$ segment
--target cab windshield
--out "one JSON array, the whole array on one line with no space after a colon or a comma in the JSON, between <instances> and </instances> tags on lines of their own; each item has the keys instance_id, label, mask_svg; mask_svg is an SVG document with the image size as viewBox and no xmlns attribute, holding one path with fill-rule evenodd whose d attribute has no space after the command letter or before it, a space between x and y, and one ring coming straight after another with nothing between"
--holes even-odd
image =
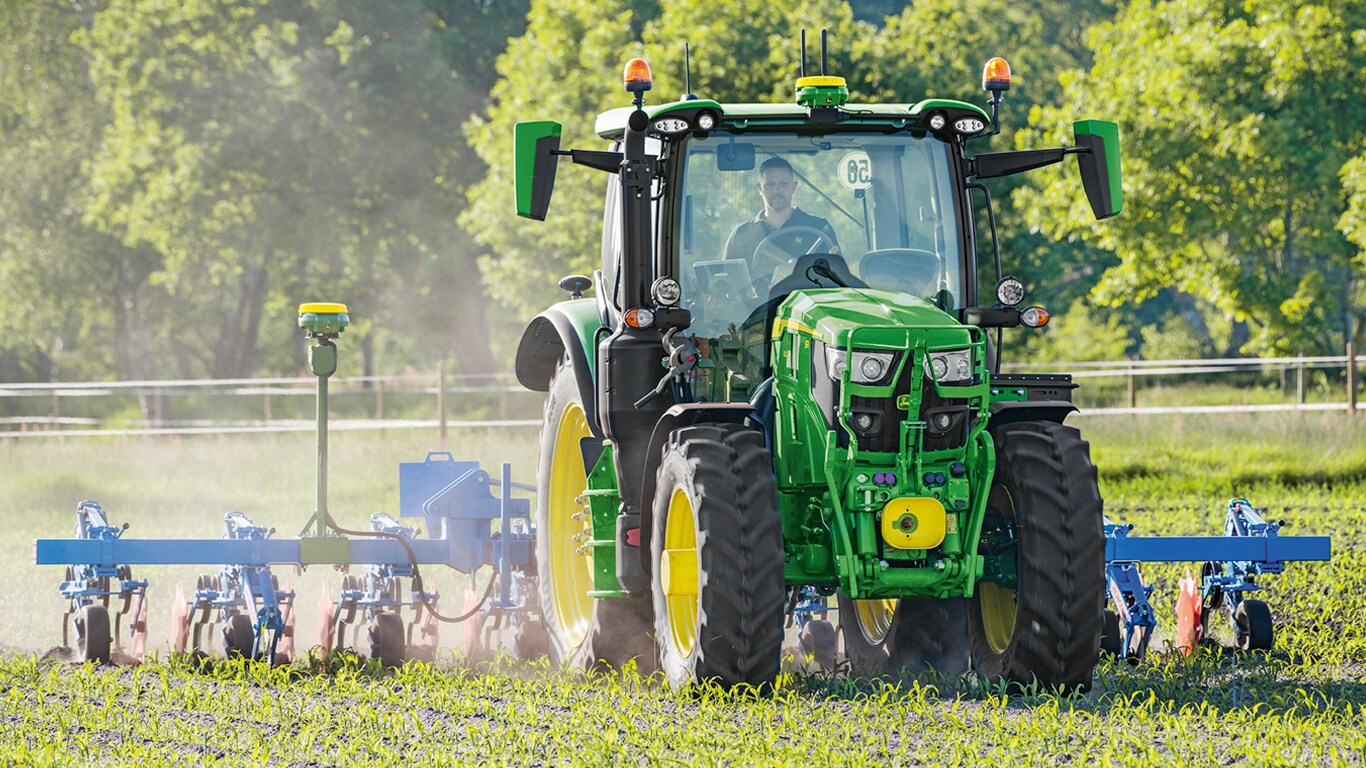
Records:
<instances>
[{"instance_id":1,"label":"cab windshield","mask_svg":"<svg viewBox=\"0 0 1366 768\"><path fill-rule=\"evenodd\" d=\"M844 286L884 289L930 300L946 308L962 307L962 246L947 144L928 136L846 133L826 136L771 133L736 136L714 133L687 141L683 172L678 244L678 272L685 303L693 313L692 334L706 338L730 336L762 319L764 310L794 290Z\"/></svg>"}]
</instances>

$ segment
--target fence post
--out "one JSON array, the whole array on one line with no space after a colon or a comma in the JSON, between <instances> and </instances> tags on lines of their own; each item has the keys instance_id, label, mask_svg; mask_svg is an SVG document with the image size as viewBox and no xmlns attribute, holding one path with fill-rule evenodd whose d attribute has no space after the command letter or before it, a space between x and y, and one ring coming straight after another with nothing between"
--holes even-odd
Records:
<instances>
[{"instance_id":1,"label":"fence post","mask_svg":"<svg viewBox=\"0 0 1366 768\"><path fill-rule=\"evenodd\" d=\"M447 428L445 400L446 388L446 362L443 357L439 363L437 400L439 435L439 444L442 449L446 448Z\"/></svg>"},{"instance_id":2,"label":"fence post","mask_svg":"<svg viewBox=\"0 0 1366 768\"><path fill-rule=\"evenodd\" d=\"M375 382L376 398L376 414L375 418L382 421L384 418L384 383L382 379Z\"/></svg>"},{"instance_id":3,"label":"fence post","mask_svg":"<svg viewBox=\"0 0 1366 768\"><path fill-rule=\"evenodd\" d=\"M1347 361L1347 399L1349 414L1353 416L1357 413L1357 376L1356 357L1354 339L1349 336L1346 347Z\"/></svg>"},{"instance_id":4,"label":"fence post","mask_svg":"<svg viewBox=\"0 0 1366 768\"><path fill-rule=\"evenodd\" d=\"M1129 365L1127 369L1127 389L1128 407L1131 409L1137 409L1136 397L1135 374L1133 366Z\"/></svg>"},{"instance_id":5,"label":"fence post","mask_svg":"<svg viewBox=\"0 0 1366 768\"><path fill-rule=\"evenodd\" d=\"M272 405L272 399L269 385L267 385L264 395L264 419L267 424L271 423L273 420Z\"/></svg>"},{"instance_id":6,"label":"fence post","mask_svg":"<svg viewBox=\"0 0 1366 768\"><path fill-rule=\"evenodd\" d=\"M1303 362L1296 363L1296 388L1297 404L1302 406L1306 403L1305 386L1305 367Z\"/></svg>"}]
</instances>

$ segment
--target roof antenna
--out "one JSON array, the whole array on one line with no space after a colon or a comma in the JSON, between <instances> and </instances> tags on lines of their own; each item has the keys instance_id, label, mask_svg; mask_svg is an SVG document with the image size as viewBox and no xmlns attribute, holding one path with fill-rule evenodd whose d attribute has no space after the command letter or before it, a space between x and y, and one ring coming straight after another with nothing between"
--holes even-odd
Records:
<instances>
[{"instance_id":1,"label":"roof antenna","mask_svg":"<svg viewBox=\"0 0 1366 768\"><path fill-rule=\"evenodd\" d=\"M685 40L685 89L684 93L679 100L684 101L697 100L699 97L692 93L690 79L690 49L689 45Z\"/></svg>"},{"instance_id":2,"label":"roof antenna","mask_svg":"<svg viewBox=\"0 0 1366 768\"><path fill-rule=\"evenodd\" d=\"M828 66L827 43L827 30L822 27L820 34L821 58L821 76L826 76Z\"/></svg>"},{"instance_id":3,"label":"roof antenna","mask_svg":"<svg viewBox=\"0 0 1366 768\"><path fill-rule=\"evenodd\" d=\"M806 77L805 63L806 55L806 38L805 29L803 28L800 32L800 48L799 71L799 77Z\"/></svg>"}]
</instances>

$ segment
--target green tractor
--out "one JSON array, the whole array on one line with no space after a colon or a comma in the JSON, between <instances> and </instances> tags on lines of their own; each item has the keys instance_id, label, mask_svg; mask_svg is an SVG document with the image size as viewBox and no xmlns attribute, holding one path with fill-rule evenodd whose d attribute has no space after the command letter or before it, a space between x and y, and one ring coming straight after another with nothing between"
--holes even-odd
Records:
<instances>
[{"instance_id":1,"label":"green tractor","mask_svg":"<svg viewBox=\"0 0 1366 768\"><path fill-rule=\"evenodd\" d=\"M991 113L971 103L937 98L908 104L851 104L842 77L801 75L793 104L731 104L686 95L677 102L645 106L652 78L644 60L633 59L624 74L633 105L599 114L595 127L607 148L560 150L558 122L520 122L514 132L518 214L544 220L560 156L608 173L600 272L559 281L573 295L532 319L519 344L515 371L523 386L548 393L541 436L536 561L552 659L563 664L660 667L672 683L770 684L780 672L786 625L798 602L835 597L846 658L872 672L931 667L952 674L971 667L988 679L1085 689L1098 658L1105 594L1102 504L1087 443L1063 420L1073 410L1069 376L999 374L1000 328L1047 323L1043 307L1020 308L1025 286L1002 273L996 242L978 243L973 200L990 213L990 195L980 182L1077 157L1086 194L1097 219L1121 210L1118 128L1105 120L1076 122L1074 147L970 155L967 144L998 132L997 110L1011 77L1004 59L988 61L984 77ZM994 256L996 297L978 298L979 266Z\"/></svg>"}]
</instances>

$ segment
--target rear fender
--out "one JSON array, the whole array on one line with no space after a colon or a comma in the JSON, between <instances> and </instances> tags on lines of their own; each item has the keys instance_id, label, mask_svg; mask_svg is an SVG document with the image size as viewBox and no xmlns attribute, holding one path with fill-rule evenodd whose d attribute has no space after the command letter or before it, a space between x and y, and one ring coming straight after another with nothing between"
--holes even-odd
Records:
<instances>
[{"instance_id":1,"label":"rear fender","mask_svg":"<svg viewBox=\"0 0 1366 768\"><path fill-rule=\"evenodd\" d=\"M596 414L595 356L595 335L602 326L595 299L576 299L555 304L531 320L521 338L516 355L514 371L520 384L530 390L548 392L556 368L564 359L572 371L585 413ZM589 418L589 425L595 437L602 439L601 430L595 418Z\"/></svg>"}]
</instances>

